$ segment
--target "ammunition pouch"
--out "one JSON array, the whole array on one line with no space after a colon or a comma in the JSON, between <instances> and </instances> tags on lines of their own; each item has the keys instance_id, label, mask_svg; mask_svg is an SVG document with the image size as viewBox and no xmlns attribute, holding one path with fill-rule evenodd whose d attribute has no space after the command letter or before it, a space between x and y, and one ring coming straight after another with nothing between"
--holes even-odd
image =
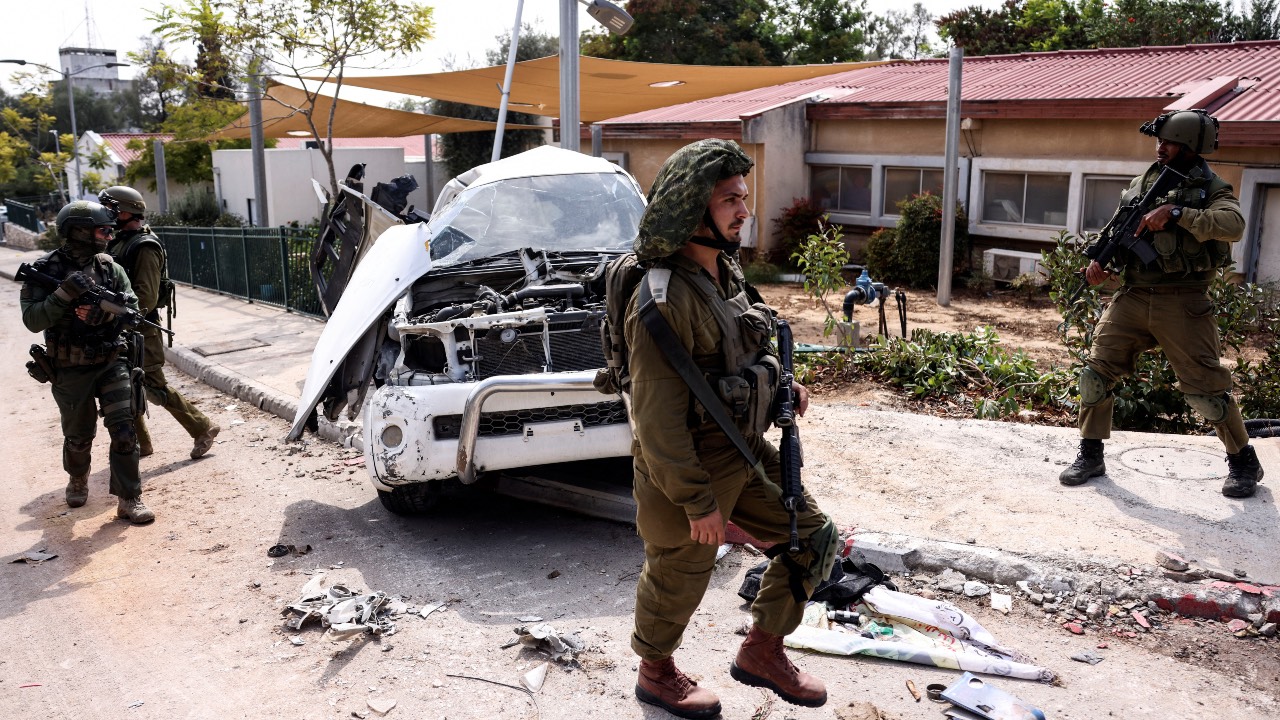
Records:
<instances>
[{"instance_id":1,"label":"ammunition pouch","mask_svg":"<svg viewBox=\"0 0 1280 720\"><path fill-rule=\"evenodd\" d=\"M147 405L144 380L145 372L143 365L145 350L143 334L131 331L128 335L128 355L127 362L129 369L131 384L131 408L135 417L146 413Z\"/></svg>"},{"instance_id":2,"label":"ammunition pouch","mask_svg":"<svg viewBox=\"0 0 1280 720\"><path fill-rule=\"evenodd\" d=\"M159 285L159 292L157 302L155 306L156 309L162 309L170 306L174 298L176 287L175 283L165 274L161 277Z\"/></svg>"},{"instance_id":3,"label":"ammunition pouch","mask_svg":"<svg viewBox=\"0 0 1280 720\"><path fill-rule=\"evenodd\" d=\"M52 382L56 376L56 372L44 348L40 345L32 344L29 353L33 359L26 363L27 372L31 377L41 383Z\"/></svg>"},{"instance_id":4,"label":"ammunition pouch","mask_svg":"<svg viewBox=\"0 0 1280 720\"><path fill-rule=\"evenodd\" d=\"M758 362L743 369L739 374L709 379L738 428L745 434L763 435L772 425L774 418L774 406L781 373L780 361L770 355L763 355Z\"/></svg>"},{"instance_id":5,"label":"ammunition pouch","mask_svg":"<svg viewBox=\"0 0 1280 720\"><path fill-rule=\"evenodd\" d=\"M79 339L47 331L45 336L47 349L46 353L55 368L103 365L114 360L125 346L119 338L104 339L98 338Z\"/></svg>"}]
</instances>

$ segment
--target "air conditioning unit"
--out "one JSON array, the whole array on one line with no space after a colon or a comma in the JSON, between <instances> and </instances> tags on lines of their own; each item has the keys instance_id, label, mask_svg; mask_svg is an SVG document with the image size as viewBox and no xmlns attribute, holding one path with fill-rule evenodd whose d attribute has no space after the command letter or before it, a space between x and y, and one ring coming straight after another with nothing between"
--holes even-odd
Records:
<instances>
[{"instance_id":1,"label":"air conditioning unit","mask_svg":"<svg viewBox=\"0 0 1280 720\"><path fill-rule=\"evenodd\" d=\"M1047 273L1040 261L1042 256L1038 253L1024 252L994 248L983 251L984 269L986 274L996 281L1001 282L1010 282L1022 275L1031 274L1035 285L1044 285L1047 281Z\"/></svg>"}]
</instances>

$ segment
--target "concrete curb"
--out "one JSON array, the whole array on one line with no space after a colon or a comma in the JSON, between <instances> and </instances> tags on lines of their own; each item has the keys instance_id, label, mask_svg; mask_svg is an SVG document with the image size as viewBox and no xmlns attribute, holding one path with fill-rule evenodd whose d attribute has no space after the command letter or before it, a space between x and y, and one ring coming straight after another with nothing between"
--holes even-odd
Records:
<instances>
[{"instance_id":1,"label":"concrete curb","mask_svg":"<svg viewBox=\"0 0 1280 720\"><path fill-rule=\"evenodd\" d=\"M296 415L299 400L271 388L260 385L256 381L209 360L182 345L165 348L166 359L171 365L201 382L291 423ZM319 419L317 436L324 440L363 451L361 424L341 418L336 422L331 422L321 415Z\"/></svg>"}]
</instances>

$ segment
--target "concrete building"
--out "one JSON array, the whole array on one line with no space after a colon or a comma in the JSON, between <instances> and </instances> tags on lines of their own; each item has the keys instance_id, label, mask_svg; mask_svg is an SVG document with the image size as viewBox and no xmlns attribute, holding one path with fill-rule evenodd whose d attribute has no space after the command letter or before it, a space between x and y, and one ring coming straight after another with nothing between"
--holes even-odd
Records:
<instances>
[{"instance_id":1,"label":"concrete building","mask_svg":"<svg viewBox=\"0 0 1280 720\"><path fill-rule=\"evenodd\" d=\"M77 146L80 157L80 170L87 176L91 173L96 174L104 186L119 184L129 184L125 177L126 168L142 156L146 147L158 139L164 142L172 140L173 135L153 133L100 133L86 130L78 141ZM168 202L172 203L188 192L212 192L212 183L201 183L193 185L181 185L170 178L166 184ZM142 194L149 210L160 211L160 202L157 190L151 187L153 181L144 181L136 184L135 188ZM75 162L69 162L66 167L69 188L79 187ZM106 166L98 169L92 166L91 159L100 152L106 157ZM92 198L97 195L92 188L86 186L85 197Z\"/></svg>"},{"instance_id":2,"label":"concrete building","mask_svg":"<svg viewBox=\"0 0 1280 720\"><path fill-rule=\"evenodd\" d=\"M1213 169L1236 188L1247 218L1246 237L1234 246L1238 270L1249 280L1280 280L1280 103L1280 41L1225 44L1054 52L966 58L963 65L959 186L976 252L986 248L1037 252L1050 246L1058 233L1097 231L1114 211L1122 188L1154 161L1154 140L1138 133L1139 125L1168 110L1206 108L1221 121L1220 149L1207 157ZM897 223L897 201L926 190L941 192L948 62L943 59L890 64L602 121L604 150L624 154L633 173L647 187L663 160L678 146L705 136L739 140L758 161L751 183L758 216L758 247L765 252L776 246L771 220L795 197L809 197L843 225L855 254L871 231Z\"/></svg>"},{"instance_id":3,"label":"concrete building","mask_svg":"<svg viewBox=\"0 0 1280 720\"><path fill-rule=\"evenodd\" d=\"M75 88L86 89L99 94L106 94L132 88L133 80L120 80L117 67L94 67L118 62L116 51L107 49L66 47L59 49L60 66L64 76L69 73L74 74L72 82Z\"/></svg>"}]
</instances>

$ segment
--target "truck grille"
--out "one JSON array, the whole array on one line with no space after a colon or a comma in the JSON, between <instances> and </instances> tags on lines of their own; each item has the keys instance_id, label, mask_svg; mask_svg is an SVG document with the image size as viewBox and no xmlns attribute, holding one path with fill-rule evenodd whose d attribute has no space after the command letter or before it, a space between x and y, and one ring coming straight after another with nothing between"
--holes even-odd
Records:
<instances>
[{"instance_id":1,"label":"truck grille","mask_svg":"<svg viewBox=\"0 0 1280 720\"><path fill-rule=\"evenodd\" d=\"M609 425L628 422L625 405L619 400L590 404L582 404L531 409L512 412L487 412L481 414L479 437L490 437L520 434L524 424L552 421L579 419L583 421L584 428ZM458 439L460 433L461 415L436 416L433 420L433 431L437 440Z\"/></svg>"},{"instance_id":2,"label":"truck grille","mask_svg":"<svg viewBox=\"0 0 1280 720\"><path fill-rule=\"evenodd\" d=\"M478 357L475 366L475 377L480 380L499 375L521 375L547 371L547 358L543 348L541 324L533 324L520 328L518 338L513 342L503 342L498 333L490 333L476 338L475 344ZM598 369L605 366L598 323L590 320L585 322L552 324L549 336L551 371L564 372Z\"/></svg>"}]
</instances>

